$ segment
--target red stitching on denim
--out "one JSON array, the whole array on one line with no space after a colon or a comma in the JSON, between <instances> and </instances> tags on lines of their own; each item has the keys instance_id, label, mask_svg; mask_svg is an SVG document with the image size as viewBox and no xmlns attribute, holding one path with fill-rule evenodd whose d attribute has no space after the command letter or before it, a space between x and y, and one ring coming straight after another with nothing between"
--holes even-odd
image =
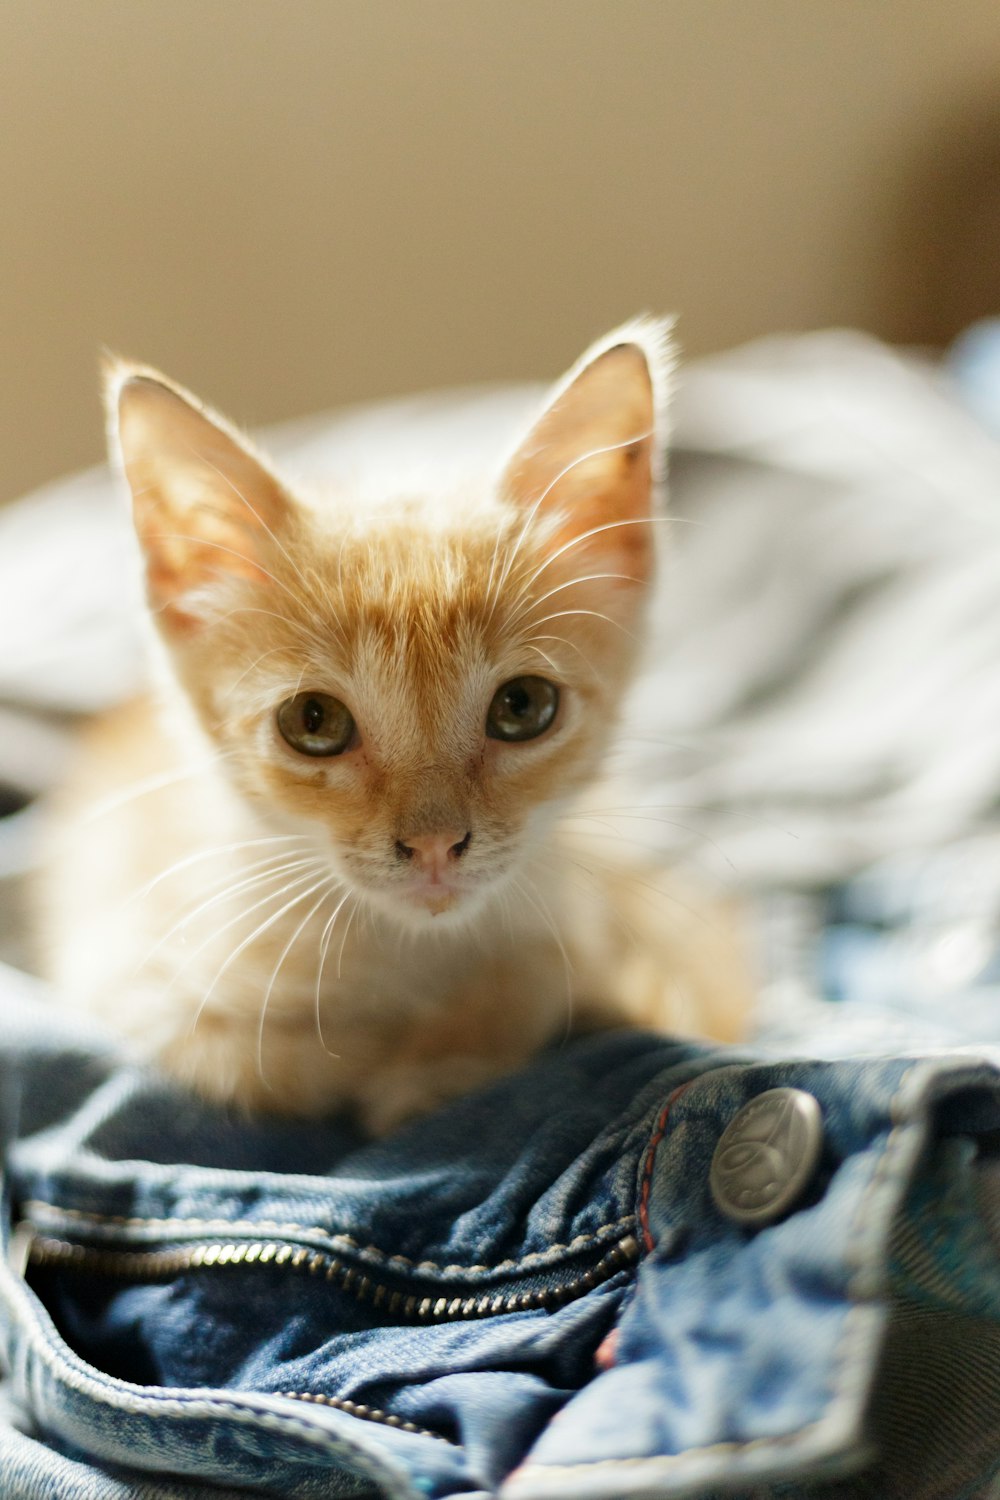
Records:
<instances>
[{"instance_id":1,"label":"red stitching on denim","mask_svg":"<svg viewBox=\"0 0 1000 1500\"><path fill-rule=\"evenodd\" d=\"M639 1208L639 1218L646 1250L651 1252L655 1244L649 1227L648 1208L652 1177L657 1149L664 1136L669 1115L676 1100L690 1087L693 1079L677 1088L670 1094L658 1119L655 1130L648 1147L643 1172Z\"/></svg>"}]
</instances>

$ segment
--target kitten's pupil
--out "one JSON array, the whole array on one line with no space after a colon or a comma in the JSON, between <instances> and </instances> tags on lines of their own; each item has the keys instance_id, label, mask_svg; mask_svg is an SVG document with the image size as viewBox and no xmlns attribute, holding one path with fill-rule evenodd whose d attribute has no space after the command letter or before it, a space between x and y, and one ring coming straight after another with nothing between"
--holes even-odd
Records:
<instances>
[{"instance_id":1,"label":"kitten's pupil","mask_svg":"<svg viewBox=\"0 0 1000 1500\"><path fill-rule=\"evenodd\" d=\"M515 684L505 690L504 698L505 704L509 712L519 719L523 719L531 707L531 698L523 686Z\"/></svg>"},{"instance_id":2,"label":"kitten's pupil","mask_svg":"<svg viewBox=\"0 0 1000 1500\"><path fill-rule=\"evenodd\" d=\"M316 734L322 727L325 717L324 707L316 698L308 698L303 707L303 722L306 732L310 734Z\"/></svg>"}]
</instances>

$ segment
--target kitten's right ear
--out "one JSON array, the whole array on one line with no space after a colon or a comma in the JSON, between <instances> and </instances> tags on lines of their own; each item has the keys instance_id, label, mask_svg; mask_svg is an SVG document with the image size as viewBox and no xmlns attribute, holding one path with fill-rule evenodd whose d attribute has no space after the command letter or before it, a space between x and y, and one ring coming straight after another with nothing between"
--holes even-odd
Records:
<instances>
[{"instance_id":1,"label":"kitten's right ear","mask_svg":"<svg viewBox=\"0 0 1000 1500\"><path fill-rule=\"evenodd\" d=\"M167 628L188 633L212 610L212 595L227 583L239 579L268 583L271 576L267 565L278 532L286 522L291 502L277 479L229 424L157 372L142 366L113 362L104 369L111 455L120 465L131 490L136 531L145 556L148 600Z\"/></svg>"},{"instance_id":2,"label":"kitten's right ear","mask_svg":"<svg viewBox=\"0 0 1000 1500\"><path fill-rule=\"evenodd\" d=\"M541 415L508 463L501 481L501 493L518 508L555 519L551 545L555 556L583 543L607 568L636 583L650 578L654 552L652 526L664 464L667 406L673 361L669 320L636 319L599 340L557 385Z\"/></svg>"}]
</instances>

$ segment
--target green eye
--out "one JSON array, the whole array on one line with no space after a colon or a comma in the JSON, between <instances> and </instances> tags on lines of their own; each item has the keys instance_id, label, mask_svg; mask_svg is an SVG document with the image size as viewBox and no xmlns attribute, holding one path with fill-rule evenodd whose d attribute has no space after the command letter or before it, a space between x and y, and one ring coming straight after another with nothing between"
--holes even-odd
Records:
<instances>
[{"instance_id":1,"label":"green eye","mask_svg":"<svg viewBox=\"0 0 1000 1500\"><path fill-rule=\"evenodd\" d=\"M490 738L510 742L526 741L540 736L551 726L559 706L559 690L553 683L539 677L527 676L511 680L499 689L491 702L486 721L486 733Z\"/></svg>"},{"instance_id":2,"label":"green eye","mask_svg":"<svg viewBox=\"0 0 1000 1500\"><path fill-rule=\"evenodd\" d=\"M284 702L277 711L277 726L284 740L299 753L315 757L329 757L341 754L348 748L356 734L354 720L344 704L331 696L322 693L304 692Z\"/></svg>"}]
</instances>

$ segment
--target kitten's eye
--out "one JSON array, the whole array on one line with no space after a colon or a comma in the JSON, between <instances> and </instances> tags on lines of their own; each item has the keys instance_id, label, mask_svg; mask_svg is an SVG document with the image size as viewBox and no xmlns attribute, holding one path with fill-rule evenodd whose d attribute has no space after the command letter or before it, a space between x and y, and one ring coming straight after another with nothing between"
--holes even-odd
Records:
<instances>
[{"instance_id":1,"label":"kitten's eye","mask_svg":"<svg viewBox=\"0 0 1000 1500\"><path fill-rule=\"evenodd\" d=\"M539 677L526 676L514 679L502 686L492 700L486 719L486 732L489 737L509 742L526 741L540 736L549 728L555 717L559 702L559 690L553 683Z\"/></svg>"},{"instance_id":2,"label":"kitten's eye","mask_svg":"<svg viewBox=\"0 0 1000 1500\"><path fill-rule=\"evenodd\" d=\"M350 712L343 703L329 695L313 692L303 692L283 703L277 711L277 725L282 736L291 747L302 754L317 757L329 757L339 755L347 749L355 734L355 724Z\"/></svg>"}]
</instances>

